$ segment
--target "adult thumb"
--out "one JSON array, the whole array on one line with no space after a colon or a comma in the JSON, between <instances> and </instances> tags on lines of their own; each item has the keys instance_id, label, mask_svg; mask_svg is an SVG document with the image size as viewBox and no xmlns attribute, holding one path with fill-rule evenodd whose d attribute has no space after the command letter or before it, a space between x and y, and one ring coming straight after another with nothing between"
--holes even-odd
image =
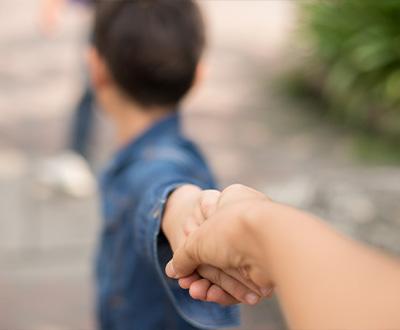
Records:
<instances>
[{"instance_id":1,"label":"adult thumb","mask_svg":"<svg viewBox=\"0 0 400 330\"><path fill-rule=\"evenodd\" d=\"M202 262L198 254L199 249L200 251L200 238L198 234L199 228L198 231L191 233L187 238L184 244L176 250L172 258L166 266L166 274L170 277L175 279L187 276L192 274Z\"/></svg>"}]
</instances>

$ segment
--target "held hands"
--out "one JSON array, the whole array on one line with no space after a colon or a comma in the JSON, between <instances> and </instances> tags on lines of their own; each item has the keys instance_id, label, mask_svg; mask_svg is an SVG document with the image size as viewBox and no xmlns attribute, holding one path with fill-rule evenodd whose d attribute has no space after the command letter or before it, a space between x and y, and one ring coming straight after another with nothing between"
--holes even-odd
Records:
<instances>
[{"instance_id":1,"label":"held hands","mask_svg":"<svg viewBox=\"0 0 400 330\"><path fill-rule=\"evenodd\" d=\"M256 212L257 205L261 204L267 200L264 195L252 189L239 185L234 185L221 192L212 190L200 191L197 187L185 186L177 190L171 197L169 204L173 205L175 201L187 199L191 194L195 196L192 203L188 203L192 208L192 213L188 214L183 224L183 231L179 246L173 246L174 258L167 266L166 271L168 276L178 279L181 287L188 290L193 298L223 304L232 304L240 302L255 304L263 297L269 297L272 293L272 284L264 281L255 282L259 278L256 267L251 266L246 258L248 241L252 237L246 237L248 233L246 226L248 218L252 218L252 213ZM192 190L197 188L197 194Z\"/></svg>"},{"instance_id":2,"label":"held hands","mask_svg":"<svg viewBox=\"0 0 400 330\"><path fill-rule=\"evenodd\" d=\"M269 296L271 290L263 290L254 284L251 280L247 278L237 269L226 269L222 270L204 263L200 264L178 282L183 289L188 289L192 298L226 305L230 305L239 303L254 304L258 303L263 296ZM215 190L210 190L202 191L197 187L189 185L185 185L174 192L169 198L163 220L162 228L166 236L170 243L172 250L176 251L183 247L188 237L207 221L205 220L214 213L221 199L221 193Z\"/></svg>"}]
</instances>

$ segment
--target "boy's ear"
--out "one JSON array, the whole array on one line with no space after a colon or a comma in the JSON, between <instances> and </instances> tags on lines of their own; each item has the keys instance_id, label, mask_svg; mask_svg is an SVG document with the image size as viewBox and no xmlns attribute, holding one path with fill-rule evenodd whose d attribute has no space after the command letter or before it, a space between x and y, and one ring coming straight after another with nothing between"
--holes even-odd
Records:
<instances>
[{"instance_id":1,"label":"boy's ear","mask_svg":"<svg viewBox=\"0 0 400 330\"><path fill-rule=\"evenodd\" d=\"M104 60L100 55L95 47L90 47L87 52L86 56L89 69L89 72L93 88L97 91L108 85L112 81L110 76L109 71Z\"/></svg>"},{"instance_id":2,"label":"boy's ear","mask_svg":"<svg viewBox=\"0 0 400 330\"><path fill-rule=\"evenodd\" d=\"M193 86L195 88L200 84L202 83L205 78L207 69L207 67L204 61L204 59L197 64Z\"/></svg>"}]
</instances>

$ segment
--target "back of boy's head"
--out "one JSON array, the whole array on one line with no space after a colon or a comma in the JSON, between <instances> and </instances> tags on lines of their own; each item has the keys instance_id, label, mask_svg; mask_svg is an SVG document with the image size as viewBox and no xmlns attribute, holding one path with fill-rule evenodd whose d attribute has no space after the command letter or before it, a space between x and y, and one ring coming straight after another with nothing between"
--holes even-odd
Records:
<instances>
[{"instance_id":1,"label":"back of boy's head","mask_svg":"<svg viewBox=\"0 0 400 330\"><path fill-rule=\"evenodd\" d=\"M204 26L200 10L194 0L102 0L97 2L94 36L94 45L106 64L118 88L137 103L145 107L160 106L175 107L189 90L194 82L196 71L205 43L205 35Z\"/></svg>"}]
</instances>

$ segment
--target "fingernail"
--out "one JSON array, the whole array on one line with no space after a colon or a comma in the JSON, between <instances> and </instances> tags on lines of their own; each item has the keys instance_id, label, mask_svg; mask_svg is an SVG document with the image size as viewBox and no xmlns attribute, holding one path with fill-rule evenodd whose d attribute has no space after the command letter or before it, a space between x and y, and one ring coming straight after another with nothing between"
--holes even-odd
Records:
<instances>
[{"instance_id":1,"label":"fingernail","mask_svg":"<svg viewBox=\"0 0 400 330\"><path fill-rule=\"evenodd\" d=\"M272 288L261 288L261 294L262 292L263 296L267 297L265 296L269 296L272 291Z\"/></svg>"},{"instance_id":2,"label":"fingernail","mask_svg":"<svg viewBox=\"0 0 400 330\"><path fill-rule=\"evenodd\" d=\"M246 302L251 305L257 304L257 303L259 300L259 296L254 293L248 293L247 295L246 293L245 300Z\"/></svg>"},{"instance_id":3,"label":"fingernail","mask_svg":"<svg viewBox=\"0 0 400 330\"><path fill-rule=\"evenodd\" d=\"M169 261L166 267L166 272L167 276L169 276L171 278L177 278L177 274L173 266L173 264L171 260L170 263Z\"/></svg>"}]
</instances>

